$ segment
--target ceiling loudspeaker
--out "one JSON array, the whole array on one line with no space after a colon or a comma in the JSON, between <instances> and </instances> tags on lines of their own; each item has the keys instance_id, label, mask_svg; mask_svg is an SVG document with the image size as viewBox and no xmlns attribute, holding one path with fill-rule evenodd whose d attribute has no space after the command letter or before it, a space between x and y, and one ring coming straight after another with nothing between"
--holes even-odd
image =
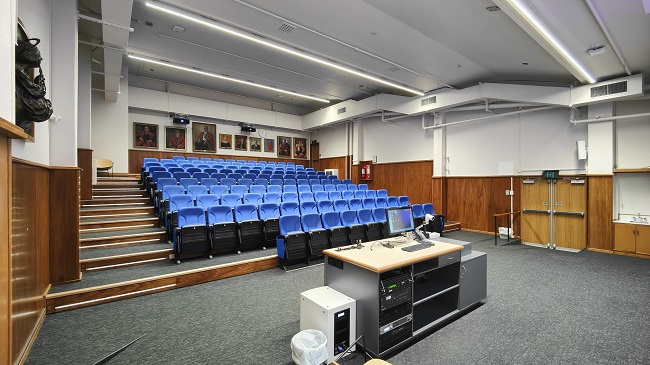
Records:
<instances>
[{"instance_id":1,"label":"ceiling loudspeaker","mask_svg":"<svg viewBox=\"0 0 650 365\"><path fill-rule=\"evenodd\" d=\"M256 128L248 126L241 126L241 132L255 132L256 130Z\"/></svg>"},{"instance_id":2,"label":"ceiling loudspeaker","mask_svg":"<svg viewBox=\"0 0 650 365\"><path fill-rule=\"evenodd\" d=\"M587 159L587 155L586 142L585 140L577 140L576 143L578 156L578 160L585 160Z\"/></svg>"}]
</instances>

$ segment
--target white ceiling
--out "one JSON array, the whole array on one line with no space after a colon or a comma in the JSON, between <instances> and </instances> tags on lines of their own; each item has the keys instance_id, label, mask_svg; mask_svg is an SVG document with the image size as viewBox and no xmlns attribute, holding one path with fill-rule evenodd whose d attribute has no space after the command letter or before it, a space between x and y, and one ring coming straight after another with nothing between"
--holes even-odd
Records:
<instances>
[{"instance_id":1,"label":"white ceiling","mask_svg":"<svg viewBox=\"0 0 650 365\"><path fill-rule=\"evenodd\" d=\"M564 66L565 62L539 44L509 16L506 0L413 0L405 1L383 0L164 0L165 3L388 80L427 92L447 87L463 88L483 82L493 82L560 86L577 85L582 83ZM412 95L401 90L288 55L146 7L143 0L125 0L133 3L132 9L125 9L124 2L104 1L99 10L99 0L79 0L81 13L105 18L108 13L114 20L116 13L129 11L134 32L128 34L127 51L183 65L331 100L332 104L349 98L358 100L380 93ZM615 46L632 74L650 74L650 19L641 0L524 0L542 21L599 82L628 74L614 51ZM125 58L131 85L302 115L327 105L313 100L291 96L278 97L278 93ZM80 21L80 39L110 42L100 29ZM604 45L607 53L590 57L586 51L594 45ZM296 28L285 33L279 29L284 21ZM609 42L598 22L598 16L614 43ZM94 79L93 88L105 88L101 79ZM496 3L505 8L498 11L485 10ZM186 30L179 34L171 29L176 24ZM100 70L104 59L100 59L92 65ZM112 61L107 59L105 67L111 67Z\"/></svg>"}]
</instances>

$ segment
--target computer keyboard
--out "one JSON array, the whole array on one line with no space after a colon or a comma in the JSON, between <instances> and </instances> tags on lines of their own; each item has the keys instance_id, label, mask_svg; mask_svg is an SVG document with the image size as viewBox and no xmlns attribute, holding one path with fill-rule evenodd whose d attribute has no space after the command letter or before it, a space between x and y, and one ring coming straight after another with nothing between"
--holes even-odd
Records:
<instances>
[{"instance_id":1,"label":"computer keyboard","mask_svg":"<svg viewBox=\"0 0 650 365\"><path fill-rule=\"evenodd\" d=\"M418 243L418 244L407 246L400 249L404 250L402 251L413 252L428 248L433 246L432 244L426 243Z\"/></svg>"}]
</instances>

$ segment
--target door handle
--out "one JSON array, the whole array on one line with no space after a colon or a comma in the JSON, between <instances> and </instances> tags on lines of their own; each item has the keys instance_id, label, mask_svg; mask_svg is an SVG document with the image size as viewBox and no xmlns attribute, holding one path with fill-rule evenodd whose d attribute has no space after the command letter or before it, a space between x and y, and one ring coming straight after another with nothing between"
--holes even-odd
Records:
<instances>
[{"instance_id":1,"label":"door handle","mask_svg":"<svg viewBox=\"0 0 650 365\"><path fill-rule=\"evenodd\" d=\"M554 215L558 215L577 216L584 217L584 212L571 212L557 211L553 211Z\"/></svg>"},{"instance_id":2,"label":"door handle","mask_svg":"<svg viewBox=\"0 0 650 365\"><path fill-rule=\"evenodd\" d=\"M551 211L550 210L546 210L528 209L523 209L523 212L526 213L541 213L550 214Z\"/></svg>"}]
</instances>

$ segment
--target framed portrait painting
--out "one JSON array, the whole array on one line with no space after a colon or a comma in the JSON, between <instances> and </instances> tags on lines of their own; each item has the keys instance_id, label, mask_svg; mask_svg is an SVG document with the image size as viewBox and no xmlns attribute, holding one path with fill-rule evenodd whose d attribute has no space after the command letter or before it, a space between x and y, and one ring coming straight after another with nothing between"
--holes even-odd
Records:
<instances>
[{"instance_id":1,"label":"framed portrait painting","mask_svg":"<svg viewBox=\"0 0 650 365\"><path fill-rule=\"evenodd\" d=\"M244 135L235 135L235 150L241 150L245 151L248 150L248 136Z\"/></svg>"},{"instance_id":2,"label":"framed portrait painting","mask_svg":"<svg viewBox=\"0 0 650 365\"><path fill-rule=\"evenodd\" d=\"M284 157L291 158L291 137L282 136L278 136L277 139L277 156L280 157Z\"/></svg>"},{"instance_id":3,"label":"framed portrait painting","mask_svg":"<svg viewBox=\"0 0 650 365\"><path fill-rule=\"evenodd\" d=\"M261 152L261 138L255 137L250 137L250 151L257 152Z\"/></svg>"},{"instance_id":4,"label":"framed portrait painting","mask_svg":"<svg viewBox=\"0 0 650 365\"><path fill-rule=\"evenodd\" d=\"M295 158L306 159L307 157L307 139L305 138L300 138L294 137L293 140L293 157Z\"/></svg>"},{"instance_id":5,"label":"framed portrait painting","mask_svg":"<svg viewBox=\"0 0 650 365\"><path fill-rule=\"evenodd\" d=\"M215 139L216 129L216 125L207 123L197 122L193 122L192 125L193 152L216 152L216 143Z\"/></svg>"},{"instance_id":6,"label":"framed portrait painting","mask_svg":"<svg viewBox=\"0 0 650 365\"><path fill-rule=\"evenodd\" d=\"M264 152L275 152L275 140L273 139L269 139L265 138L264 141Z\"/></svg>"},{"instance_id":7,"label":"framed portrait painting","mask_svg":"<svg viewBox=\"0 0 650 365\"><path fill-rule=\"evenodd\" d=\"M219 147L222 149L232 149L232 135L230 134L219 134L219 142L220 140Z\"/></svg>"},{"instance_id":8,"label":"framed portrait painting","mask_svg":"<svg viewBox=\"0 0 650 365\"><path fill-rule=\"evenodd\" d=\"M186 128L173 127L165 126L165 149L174 150L186 150Z\"/></svg>"},{"instance_id":9,"label":"framed portrait painting","mask_svg":"<svg viewBox=\"0 0 650 365\"><path fill-rule=\"evenodd\" d=\"M158 149L158 125L133 122L134 128L134 140L133 142L134 148L139 148Z\"/></svg>"}]
</instances>

